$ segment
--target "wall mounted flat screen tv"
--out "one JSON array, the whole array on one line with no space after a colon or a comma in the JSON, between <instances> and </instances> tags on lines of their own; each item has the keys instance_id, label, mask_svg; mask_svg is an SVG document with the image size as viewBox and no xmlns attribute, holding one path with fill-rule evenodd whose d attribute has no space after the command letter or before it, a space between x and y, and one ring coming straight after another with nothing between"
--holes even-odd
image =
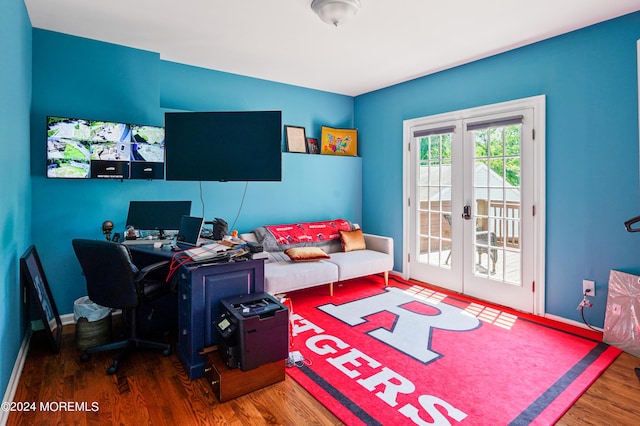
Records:
<instances>
[{"instance_id":1,"label":"wall mounted flat screen tv","mask_svg":"<svg viewBox=\"0 0 640 426\"><path fill-rule=\"evenodd\" d=\"M243 111L241 112L185 112L165 113L166 179L182 181L281 181L282 153L282 126L281 111Z\"/></svg>"},{"instance_id":2,"label":"wall mounted flat screen tv","mask_svg":"<svg viewBox=\"0 0 640 426\"><path fill-rule=\"evenodd\" d=\"M143 126L135 124L50 116L47 119L47 178L75 178L79 179L94 178L125 179L162 179L164 175L164 128L157 126Z\"/></svg>"}]
</instances>

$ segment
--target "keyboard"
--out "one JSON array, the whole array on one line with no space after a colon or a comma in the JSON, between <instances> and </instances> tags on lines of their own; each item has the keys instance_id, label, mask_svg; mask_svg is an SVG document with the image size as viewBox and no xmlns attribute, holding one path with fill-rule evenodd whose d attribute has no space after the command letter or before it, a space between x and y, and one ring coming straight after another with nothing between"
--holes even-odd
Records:
<instances>
[{"instance_id":1,"label":"keyboard","mask_svg":"<svg viewBox=\"0 0 640 426\"><path fill-rule=\"evenodd\" d=\"M161 243L162 245L171 244L173 240L169 239L136 239L134 240L124 240L122 243L126 245L152 245L156 243Z\"/></svg>"}]
</instances>

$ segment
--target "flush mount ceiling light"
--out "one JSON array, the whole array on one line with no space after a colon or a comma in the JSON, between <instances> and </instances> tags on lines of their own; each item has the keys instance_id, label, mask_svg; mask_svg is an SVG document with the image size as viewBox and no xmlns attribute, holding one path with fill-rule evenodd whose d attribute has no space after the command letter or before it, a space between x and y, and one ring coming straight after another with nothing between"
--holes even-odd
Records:
<instances>
[{"instance_id":1,"label":"flush mount ceiling light","mask_svg":"<svg viewBox=\"0 0 640 426\"><path fill-rule=\"evenodd\" d=\"M360 7L360 0L313 0L311 4L312 10L319 16L321 20L336 27L340 24L347 21L356 14Z\"/></svg>"}]
</instances>

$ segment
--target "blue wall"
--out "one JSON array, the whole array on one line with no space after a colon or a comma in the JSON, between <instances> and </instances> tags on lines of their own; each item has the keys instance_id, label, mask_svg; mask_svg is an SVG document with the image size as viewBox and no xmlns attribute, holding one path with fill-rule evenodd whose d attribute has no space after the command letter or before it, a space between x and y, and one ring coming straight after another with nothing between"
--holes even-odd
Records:
<instances>
[{"instance_id":1,"label":"blue wall","mask_svg":"<svg viewBox=\"0 0 640 426\"><path fill-rule=\"evenodd\" d=\"M640 12L629 15L449 70L357 97L355 101L355 121L364 143L360 151L363 156L363 224L368 231L392 236L396 243L395 265L402 265L402 132L403 120L537 95L546 95L546 176L547 180L546 285L546 309L548 313L581 321L577 307L584 279L594 279L597 283L593 309L587 310L587 320L598 326L603 326L609 272L612 268L640 273L640 236L625 232L623 222L640 213L638 159L638 85L636 40L640 39Z\"/></svg>"},{"instance_id":2,"label":"blue wall","mask_svg":"<svg viewBox=\"0 0 640 426\"><path fill-rule=\"evenodd\" d=\"M319 136L320 125L351 126L353 122L353 98L339 95L162 61L158 54L42 30L33 29L33 94L31 142L33 201L32 233L61 314L73 312L73 301L86 293L85 283L71 247L71 239L78 237L101 238L101 223L108 218L116 224L116 231L123 231L129 200L192 199L192 215L203 215L208 220L218 217L225 218L231 225L238 216L235 228L242 232L263 224L344 217L357 222L361 220L361 159L283 153L283 182L251 182L248 186L242 210L238 215L245 187L245 183L194 182L77 180L49 179L45 178L46 132L46 115L54 115L163 125L166 110L210 111L223 110L282 110L283 123L306 127L308 136ZM211 158L211 168L219 161L234 161L242 168L242 158Z\"/></svg>"},{"instance_id":3,"label":"blue wall","mask_svg":"<svg viewBox=\"0 0 640 426\"><path fill-rule=\"evenodd\" d=\"M30 217L31 203L30 182L28 166L30 162L29 131L31 96L31 75L32 71L31 56L31 24L22 0L5 0L0 3L0 94L0 146L3 150L0 159L0 320L0 394L4 395L26 328L23 319L23 308L19 276L19 258L28 246L30 237Z\"/></svg>"}]
</instances>

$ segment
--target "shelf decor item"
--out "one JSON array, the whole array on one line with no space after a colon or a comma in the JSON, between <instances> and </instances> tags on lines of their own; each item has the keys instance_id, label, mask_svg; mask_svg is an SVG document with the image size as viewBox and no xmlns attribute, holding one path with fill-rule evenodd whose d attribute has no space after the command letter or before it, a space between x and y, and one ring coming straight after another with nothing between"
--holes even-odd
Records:
<instances>
[{"instance_id":1,"label":"shelf decor item","mask_svg":"<svg viewBox=\"0 0 640 426\"><path fill-rule=\"evenodd\" d=\"M357 129L352 129L334 128L322 126L321 137L321 153L331 155L357 156Z\"/></svg>"},{"instance_id":2,"label":"shelf decor item","mask_svg":"<svg viewBox=\"0 0 640 426\"><path fill-rule=\"evenodd\" d=\"M285 131L287 147L288 152L304 153L308 152L307 148L305 128L303 127L285 125Z\"/></svg>"},{"instance_id":3,"label":"shelf decor item","mask_svg":"<svg viewBox=\"0 0 640 426\"><path fill-rule=\"evenodd\" d=\"M308 153L313 154L319 154L320 152L319 142L317 138L307 138L307 149Z\"/></svg>"}]
</instances>

